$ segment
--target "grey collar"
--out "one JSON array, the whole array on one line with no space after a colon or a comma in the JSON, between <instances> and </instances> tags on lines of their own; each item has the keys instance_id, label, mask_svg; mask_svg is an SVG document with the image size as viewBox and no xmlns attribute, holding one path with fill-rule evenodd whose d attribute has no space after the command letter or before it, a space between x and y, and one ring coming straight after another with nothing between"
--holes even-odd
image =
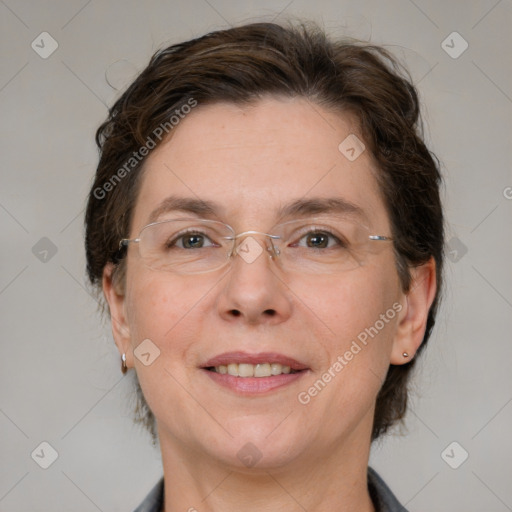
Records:
<instances>
[{"instance_id":1,"label":"grey collar","mask_svg":"<svg viewBox=\"0 0 512 512\"><path fill-rule=\"evenodd\" d=\"M370 466L368 469L368 482L369 492L377 512L407 512L407 510L402 506L382 479ZM163 477L154 487L140 505L136 508L134 512L161 512L164 505L164 482Z\"/></svg>"}]
</instances>

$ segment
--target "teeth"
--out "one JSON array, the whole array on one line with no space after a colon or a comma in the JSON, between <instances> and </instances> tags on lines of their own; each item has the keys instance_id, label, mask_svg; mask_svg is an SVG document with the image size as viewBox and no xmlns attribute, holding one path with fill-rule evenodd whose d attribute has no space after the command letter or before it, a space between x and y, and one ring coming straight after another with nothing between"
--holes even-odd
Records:
<instances>
[{"instance_id":1,"label":"teeth","mask_svg":"<svg viewBox=\"0 0 512 512\"><path fill-rule=\"evenodd\" d=\"M254 376L257 377L268 377L272 375L271 370L271 365L268 363L265 363L261 364L257 364L254 368Z\"/></svg>"},{"instance_id":2,"label":"teeth","mask_svg":"<svg viewBox=\"0 0 512 512\"><path fill-rule=\"evenodd\" d=\"M230 375L234 376L238 376L239 374L238 364L229 364L227 367L227 373Z\"/></svg>"},{"instance_id":3,"label":"teeth","mask_svg":"<svg viewBox=\"0 0 512 512\"><path fill-rule=\"evenodd\" d=\"M221 365L214 368L215 372L222 374L228 374L234 376L245 378L246 377L266 377L284 374L288 374L292 372L290 366L284 366L278 363L260 363L255 365L244 363L236 364L235 362L228 365Z\"/></svg>"},{"instance_id":4,"label":"teeth","mask_svg":"<svg viewBox=\"0 0 512 512\"><path fill-rule=\"evenodd\" d=\"M241 377L253 377L254 375L254 369L255 369L254 365L250 364L238 364L238 375Z\"/></svg>"},{"instance_id":5,"label":"teeth","mask_svg":"<svg viewBox=\"0 0 512 512\"><path fill-rule=\"evenodd\" d=\"M270 365L271 373L271 375L279 375L282 371L282 365L278 363L274 363Z\"/></svg>"}]
</instances>

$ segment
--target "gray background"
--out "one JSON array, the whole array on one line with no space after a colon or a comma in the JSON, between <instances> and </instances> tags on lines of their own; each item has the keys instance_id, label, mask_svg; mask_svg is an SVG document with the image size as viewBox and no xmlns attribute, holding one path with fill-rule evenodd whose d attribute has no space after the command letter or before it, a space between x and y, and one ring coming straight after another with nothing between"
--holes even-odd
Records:
<instances>
[{"instance_id":1,"label":"gray background","mask_svg":"<svg viewBox=\"0 0 512 512\"><path fill-rule=\"evenodd\" d=\"M512 386L510 329L512 325L511 149L512 75L510 66L512 11L511 0L452 1L398 0L249 1L207 0L128 2L0 0L1 45L0 98L2 132L0 208L1 235L0 304L1 318L0 425L0 511L131 511L162 474L158 449L151 446L149 436L131 423L131 378L122 377L109 326L101 323L96 304L85 288L82 221L85 199L98 160L92 135L119 91L157 48L240 22L280 20L297 16L317 20L333 35L349 35L386 45L410 67L425 107L427 141L441 159L446 185L443 192L448 222L449 254L445 300L436 330L414 383L413 406L407 416L406 437L393 435L373 447L372 462L410 511L469 511L502 512L512 509ZM30 46L34 40L40 53L51 49L50 40L40 34L47 31L58 43L57 51L44 59ZM46 440L59 455L47 470L38 465L51 461L50 449L38 446ZM460 56L464 44L455 31L470 45ZM454 470L463 459L465 449L470 457Z\"/></svg>"}]
</instances>

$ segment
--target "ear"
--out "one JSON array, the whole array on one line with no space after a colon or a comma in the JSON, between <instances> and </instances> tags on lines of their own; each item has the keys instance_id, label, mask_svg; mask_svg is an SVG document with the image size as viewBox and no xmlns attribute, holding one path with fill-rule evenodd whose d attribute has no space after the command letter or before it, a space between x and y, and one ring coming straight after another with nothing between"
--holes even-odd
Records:
<instances>
[{"instance_id":1,"label":"ear","mask_svg":"<svg viewBox=\"0 0 512 512\"><path fill-rule=\"evenodd\" d=\"M411 270L411 275L412 279L410 289L405 296L403 303L403 308L400 314L398 326L393 344L390 363L394 365L400 365L410 362L416 353L422 342L425 333L427 320L429 311L436 294L437 285L436 278L436 266L434 258L432 256L428 262ZM408 356L404 357L405 352Z\"/></svg>"},{"instance_id":2,"label":"ear","mask_svg":"<svg viewBox=\"0 0 512 512\"><path fill-rule=\"evenodd\" d=\"M102 287L104 296L108 304L110 312L112 331L115 342L120 354L126 354L126 364L128 368L134 367L131 345L131 339L129 327L126 314L125 301L125 296L123 288L113 277L114 266L111 262L104 267L102 279Z\"/></svg>"}]
</instances>

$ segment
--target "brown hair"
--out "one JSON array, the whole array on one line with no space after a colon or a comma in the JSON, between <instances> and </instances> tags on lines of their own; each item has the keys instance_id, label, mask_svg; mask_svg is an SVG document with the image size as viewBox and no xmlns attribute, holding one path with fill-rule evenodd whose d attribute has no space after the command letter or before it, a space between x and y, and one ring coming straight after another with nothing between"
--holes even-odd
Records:
<instances>
[{"instance_id":1,"label":"brown hair","mask_svg":"<svg viewBox=\"0 0 512 512\"><path fill-rule=\"evenodd\" d=\"M156 52L149 64L110 109L108 118L97 130L96 141L100 151L100 159L85 215L87 270L90 281L100 295L102 273L106 263L113 262L122 273L124 260L118 261L119 239L128 236L144 159L141 154L141 147L155 147L166 137L157 138L158 127L168 126L172 116L177 116L191 100L201 104L223 101L243 104L255 101L264 95L300 96L334 111L351 112L358 119L365 143L376 161L379 171L377 177L390 219L398 272L404 292L409 290L411 281L410 268L425 263L433 256L436 262L437 294L429 312L424 339L419 351L426 345L434 325L442 282L444 234L443 215L439 192L441 180L437 159L429 152L422 139L418 96L409 76L388 51L381 47L352 40L331 40L313 23L285 26L270 23L256 23L210 33L200 38L174 45ZM407 402L407 382L417 358L404 365L391 365L377 398L372 437L377 438L405 414ZM155 437L155 423L137 382L139 418Z\"/></svg>"}]
</instances>

